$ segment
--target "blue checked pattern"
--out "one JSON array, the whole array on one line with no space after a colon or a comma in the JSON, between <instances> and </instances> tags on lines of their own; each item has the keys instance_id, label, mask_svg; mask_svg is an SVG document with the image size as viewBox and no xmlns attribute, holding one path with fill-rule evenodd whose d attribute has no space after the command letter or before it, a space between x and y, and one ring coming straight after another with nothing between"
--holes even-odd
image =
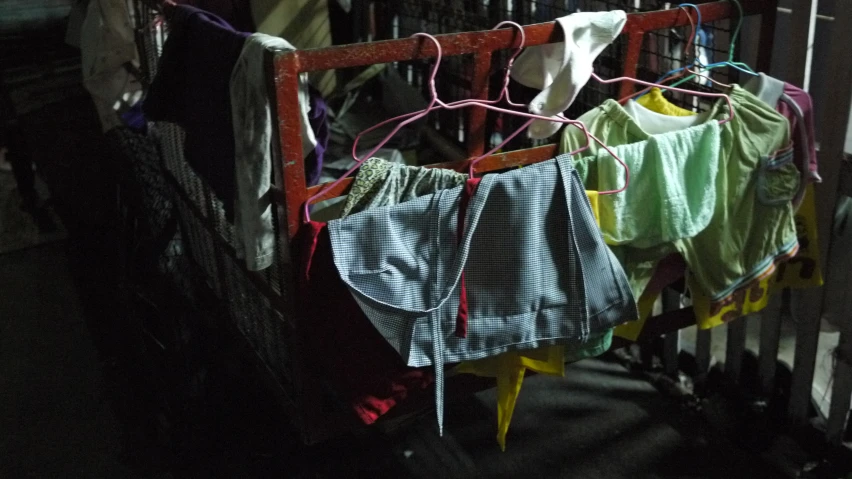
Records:
<instances>
[{"instance_id":1,"label":"blue checked pattern","mask_svg":"<svg viewBox=\"0 0 852 479\"><path fill-rule=\"evenodd\" d=\"M397 205L375 208L328 223L335 263L341 275L369 319L411 367L436 366L436 400L440 425L443 399L443 364L483 358L509 351L582 341L638 315L624 272L603 241L581 183L567 154L552 160L501 174L485 175L469 205L463 239L457 246L457 216L462 187L441 191ZM464 268L469 301L468 338L454 337L455 316L459 302L459 279Z\"/></svg>"}]
</instances>

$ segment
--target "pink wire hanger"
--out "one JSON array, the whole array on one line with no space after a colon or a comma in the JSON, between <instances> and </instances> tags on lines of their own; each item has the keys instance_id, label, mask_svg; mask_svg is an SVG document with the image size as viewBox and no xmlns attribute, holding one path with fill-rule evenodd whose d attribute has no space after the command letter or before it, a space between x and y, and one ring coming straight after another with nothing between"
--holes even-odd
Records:
<instances>
[{"instance_id":1,"label":"pink wire hanger","mask_svg":"<svg viewBox=\"0 0 852 479\"><path fill-rule=\"evenodd\" d=\"M511 101L508 89L510 78L511 68L516 58L521 52L525 44L525 32L519 24L511 21L502 21L491 30L495 30L505 25L509 25L517 29L520 35L520 44L514 49L513 53L508 60L502 88L500 94L497 99L492 100L469 99L456 101L449 104L450 106L479 104L482 105L491 105L499 103L504 97L508 105L523 108L528 106L520 103L515 103ZM366 134L391 122L419 114L420 112L415 111L385 120L364 130L357 135L354 141L352 149L352 156L357 162L359 159L357 153L357 147L361 137ZM434 71L438 69L442 56L441 47L433 36L431 39L436 43L438 50L438 55L436 59L436 63L433 67ZM442 108L446 105L441 100L437 99L435 94L432 98L437 100L438 108Z\"/></svg>"},{"instance_id":2,"label":"pink wire hanger","mask_svg":"<svg viewBox=\"0 0 852 479\"><path fill-rule=\"evenodd\" d=\"M424 37L430 39L435 43L437 50L437 60L430 73L430 78L428 83L431 97L430 101L427 107L421 111L399 116L383 122L361 132L356 138L353 147L354 152L359 138L364 134L392 121L404 118L394 129L367 154L360 158L356 158L356 164L339 178L306 200L303 210L305 224L310 221L309 207L312 202L321 197L336 186L361 166L361 164L373 155L386 144L389 139L405 126L415 121L428 115L433 109L438 100L435 84L435 80L442 55L440 44L433 36L423 33L415 33L411 37Z\"/></svg>"},{"instance_id":3,"label":"pink wire hanger","mask_svg":"<svg viewBox=\"0 0 852 479\"><path fill-rule=\"evenodd\" d=\"M648 87L635 94L623 98L618 102L622 103L643 93L648 91L653 87L657 87L665 90L679 92L696 96L715 98L724 98L728 104L729 114L727 118L723 120L719 120L719 124L722 125L733 119L735 114L729 95L720 93L714 93L678 88L662 84L648 82L625 76L605 80L601 78L594 72L590 76L600 83L607 84L623 81L628 81ZM683 10L690 22L692 30L691 34L687 43L687 50L685 50L685 56L689 53L688 49L690 49L696 33L696 27L691 16L684 6L678 7ZM691 6L694 8L700 13L696 6ZM713 83L719 83L714 80L710 79ZM697 76L703 76L695 72Z\"/></svg>"},{"instance_id":4,"label":"pink wire hanger","mask_svg":"<svg viewBox=\"0 0 852 479\"><path fill-rule=\"evenodd\" d=\"M597 81L604 84L609 84L624 81L629 81L638 84L651 87L658 87L665 90L689 94L697 96L713 98L724 98L728 104L729 114L727 118L718 121L721 126L734 118L734 109L731 101L729 95L718 93L702 92L674 87L648 82L625 76L609 79L603 79L593 72L591 77Z\"/></svg>"},{"instance_id":5,"label":"pink wire hanger","mask_svg":"<svg viewBox=\"0 0 852 479\"><path fill-rule=\"evenodd\" d=\"M469 176L473 178L475 165L481 160L497 151L530 125L532 121L538 119L572 125L582 130L587 143L582 147L567 154L574 155L589 148L592 139L612 156L625 170L625 182L624 186L616 190L598 192L602 195L613 194L623 192L629 184L629 168L625 162L596 137L588 132L585 126L581 121L568 119L564 117L549 117L533 114L523 111L510 110L493 106L504 97L509 105L519 107L529 107L526 105L512 102L508 90L512 65L515 59L519 54L525 43L525 32L519 24L509 21L504 21L497 25L495 29L505 25L510 25L518 29L521 34L521 44L517 47L507 63L502 89L497 99L493 101L473 99L461 100L447 104L439 99L435 98L438 108L453 110L473 106L479 106L486 109L502 113L529 118L525 124L506 138L503 142L485 154L471 161L469 168ZM358 139L353 147L353 158L356 157L355 150ZM382 124L399 118L387 120ZM437 39L431 38L437 43ZM438 44L439 54L440 56L440 48ZM361 133L367 133L370 129Z\"/></svg>"},{"instance_id":6,"label":"pink wire hanger","mask_svg":"<svg viewBox=\"0 0 852 479\"><path fill-rule=\"evenodd\" d=\"M510 25L516 28L520 33L521 42L507 62L502 89L497 99L493 101L473 99L461 100L447 104L437 98L438 107L453 110L473 106L480 106L486 109L512 115L529 118L527 122L507 137L504 141L481 156L472 160L469 165L469 176L473 177L476 164L497 151L528 127L533 121L537 119L572 125L580 129L583 133L586 139L585 145L567 154L577 154L588 149L592 140L594 141L615 159L625 169L625 183L620 189L599 192L599 195L615 194L624 191L630 183L629 166L599 139L587 131L586 127L581 121L568 119L563 116L549 117L529 113L525 111L522 112L491 106L504 98L510 106L525 108L529 105L511 102L508 87L513 63L525 44L525 31L519 24L509 21L505 21L498 24L494 29L499 28L504 25ZM353 147L353 157L355 157L355 147ZM394 120L394 119L384 121L383 124ZM367 129L362 134L371 130Z\"/></svg>"},{"instance_id":7,"label":"pink wire hanger","mask_svg":"<svg viewBox=\"0 0 852 479\"><path fill-rule=\"evenodd\" d=\"M357 136L353 145L353 157L358 161L346 173L311 197L304 203L304 222L310 221L309 205L332 189L349 176L367 160L386 144L388 140L404 126L424 117L437 108L457 109L469 106L478 106L495 111L526 117L531 119L540 119L553 120L550 118L491 106L505 97L509 105L522 107L526 105L511 102L508 91L510 69L507 68L503 89L497 100L463 100L447 104L438 99L435 83L435 79L442 57L442 50L440 44L435 37L425 33L418 33L413 35L427 38L434 42L437 50L436 61L430 73L429 87L431 99L427 107L421 111L406 114L386 120L363 131ZM404 119L375 147L368 153L360 158L357 157L357 144L361 136L386 124L400 119ZM519 53L525 40L525 35L521 26L513 22L501 22L496 29L505 24L511 24L521 32L521 46L517 48L510 58L509 67ZM583 131L587 139L587 145L578 151L588 148L589 137L606 148L598 139L588 133L583 123L575 120L565 120L566 123L575 125ZM619 159L621 165L626 165Z\"/></svg>"}]
</instances>

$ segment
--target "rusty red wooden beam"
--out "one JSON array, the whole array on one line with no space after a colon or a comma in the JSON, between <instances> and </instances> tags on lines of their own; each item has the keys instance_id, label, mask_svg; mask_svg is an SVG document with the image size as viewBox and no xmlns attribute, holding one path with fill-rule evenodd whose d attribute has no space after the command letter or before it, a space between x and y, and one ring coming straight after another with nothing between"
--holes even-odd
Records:
<instances>
[{"instance_id":1,"label":"rusty red wooden beam","mask_svg":"<svg viewBox=\"0 0 852 479\"><path fill-rule=\"evenodd\" d=\"M302 140L298 120L298 77L300 73L430 58L436 57L437 49L431 42L418 38L408 38L281 53L273 58L275 92L283 165L283 191L278 191L275 197L285 205L288 234L291 239L296 233L302 218L302 206L310 195L306 186L301 144ZM517 41L514 29L508 29L440 35L436 35L445 56L475 54L475 60L472 78L472 97L488 98L487 80L492 52L513 47ZM629 14L623 31L629 38L623 73L627 76L635 76L645 32L691 24L689 19L681 8L652 12ZM562 33L554 22L525 26L526 47L562 41ZM474 110L468 117L468 155L479 155L484 149L485 111ZM762 26L762 38L768 38L774 30L774 11L778 0L751 0L743 4L744 15L767 14ZM719 1L700 5L703 23L735 17L739 13L730 1ZM479 171L490 171L511 166L508 162L540 153L536 152L485 160ZM344 182L323 198L327 199L343 194L349 185ZM624 96L633 92L633 83L623 82L620 93Z\"/></svg>"},{"instance_id":2,"label":"rusty red wooden beam","mask_svg":"<svg viewBox=\"0 0 852 479\"><path fill-rule=\"evenodd\" d=\"M484 159L476 166L475 173L482 173L495 171L522 165L528 165L552 159L557 155L557 145L545 145L540 147L497 154ZM320 197L317 201L323 201L347 194L354 180L351 178L347 178ZM466 172L465 167L471 159L465 159L460 161L428 165L427 168L443 168ZM307 196L309 197L317 193L331 183L326 183L307 188ZM274 194L279 200L283 197L283 193L275 190Z\"/></svg>"},{"instance_id":3,"label":"rusty red wooden beam","mask_svg":"<svg viewBox=\"0 0 852 479\"><path fill-rule=\"evenodd\" d=\"M320 49L298 50L281 54L280 57L295 56L299 58L300 72L309 72L429 58L435 58L437 51L430 41L417 38L400 39L329 47ZM435 36L441 44L443 55L448 56L489 52L511 48L516 42L514 29L506 29L439 35ZM640 33L667 28L690 25L689 20L682 10L675 9L629 14L623 33ZM562 41L562 32L553 22L524 26L527 47ZM726 0L699 5L703 23L735 17L738 13L733 3ZM767 7L774 4L773 0L742 1L745 16L767 12Z\"/></svg>"}]
</instances>

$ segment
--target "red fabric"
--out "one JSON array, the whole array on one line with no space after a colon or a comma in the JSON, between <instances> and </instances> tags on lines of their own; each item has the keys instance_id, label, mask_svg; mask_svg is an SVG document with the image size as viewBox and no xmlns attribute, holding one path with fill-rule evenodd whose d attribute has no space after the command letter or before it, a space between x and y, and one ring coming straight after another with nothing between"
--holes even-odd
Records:
<instances>
[{"instance_id":1,"label":"red fabric","mask_svg":"<svg viewBox=\"0 0 852 479\"><path fill-rule=\"evenodd\" d=\"M295 251L299 259L298 292L298 327L310 356L305 366L315 368L315 373L326 379L340 399L366 424L371 424L414 391L426 389L434 382L434 375L430 368L412 368L405 365L400 356L385 340L365 316L342 280L334 263L329 236L325 223L312 222L303 225L294 242Z\"/></svg>"},{"instance_id":2,"label":"red fabric","mask_svg":"<svg viewBox=\"0 0 852 479\"><path fill-rule=\"evenodd\" d=\"M660 260L657 264L652 277L644 290L643 294L650 293L658 295L667 287L675 283L684 277L687 266L683 257L678 253L673 253Z\"/></svg>"},{"instance_id":3,"label":"red fabric","mask_svg":"<svg viewBox=\"0 0 852 479\"><path fill-rule=\"evenodd\" d=\"M458 242L461 243L463 236L466 215L470 200L474 194L480 182L481 178L469 178L466 182L460 199L458 215L458 226L457 228ZM460 299L456 322L455 336L462 338L466 338L467 331L468 311L468 301L466 289L464 271L462 271L460 282Z\"/></svg>"}]
</instances>

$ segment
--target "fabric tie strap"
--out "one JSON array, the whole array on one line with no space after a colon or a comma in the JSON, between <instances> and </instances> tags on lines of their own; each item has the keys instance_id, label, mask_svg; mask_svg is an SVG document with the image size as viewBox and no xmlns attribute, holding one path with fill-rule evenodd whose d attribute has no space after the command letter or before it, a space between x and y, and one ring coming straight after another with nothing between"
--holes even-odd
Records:
<instances>
[{"instance_id":1,"label":"fabric tie strap","mask_svg":"<svg viewBox=\"0 0 852 479\"><path fill-rule=\"evenodd\" d=\"M461 244L464 234L464 227L466 214L470 200L474 194L480 182L480 178L470 178L466 182L460 198L459 206L457 236L458 234L458 244ZM456 321L455 336L462 338L466 338L467 334L468 310L468 300L465 283L464 271L462 271L460 282L460 297L458 311Z\"/></svg>"}]
</instances>

